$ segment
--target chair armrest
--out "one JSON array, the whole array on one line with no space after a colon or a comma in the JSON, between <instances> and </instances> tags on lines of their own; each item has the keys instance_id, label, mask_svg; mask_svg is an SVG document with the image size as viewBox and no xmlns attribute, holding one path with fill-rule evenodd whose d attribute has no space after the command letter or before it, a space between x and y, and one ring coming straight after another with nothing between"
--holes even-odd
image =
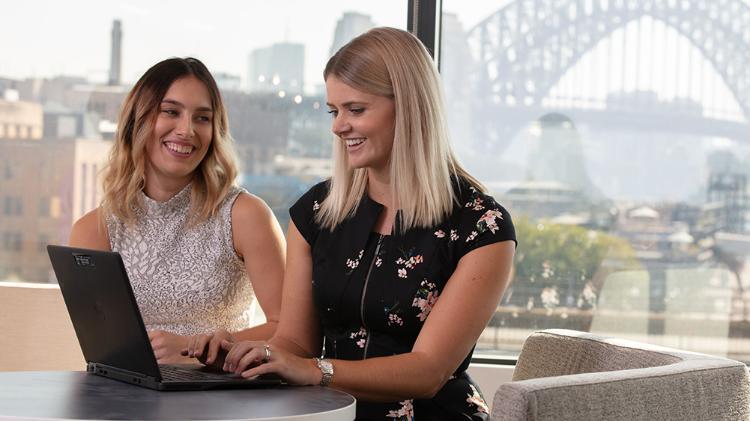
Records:
<instances>
[{"instance_id":1,"label":"chair armrest","mask_svg":"<svg viewBox=\"0 0 750 421\"><path fill-rule=\"evenodd\" d=\"M726 359L716 358L712 359L692 359L664 366L539 378L512 382L501 385L495 395L493 405L493 420L557 420L561 421L600 420L668 420L681 421L750 419L750 385L747 368L744 364Z\"/></svg>"}]
</instances>

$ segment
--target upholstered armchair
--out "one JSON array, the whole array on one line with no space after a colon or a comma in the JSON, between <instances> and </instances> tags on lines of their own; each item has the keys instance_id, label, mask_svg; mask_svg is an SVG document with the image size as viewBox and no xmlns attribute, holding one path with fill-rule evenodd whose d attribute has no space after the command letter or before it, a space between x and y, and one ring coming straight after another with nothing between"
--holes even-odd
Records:
<instances>
[{"instance_id":1,"label":"upholstered armchair","mask_svg":"<svg viewBox=\"0 0 750 421\"><path fill-rule=\"evenodd\" d=\"M569 330L554 329L535 332L525 341L513 375L513 381L501 385L494 396L492 420L576 420L673 420L677 421L720 420L750 420L750 376L744 363L728 359Z\"/></svg>"}]
</instances>

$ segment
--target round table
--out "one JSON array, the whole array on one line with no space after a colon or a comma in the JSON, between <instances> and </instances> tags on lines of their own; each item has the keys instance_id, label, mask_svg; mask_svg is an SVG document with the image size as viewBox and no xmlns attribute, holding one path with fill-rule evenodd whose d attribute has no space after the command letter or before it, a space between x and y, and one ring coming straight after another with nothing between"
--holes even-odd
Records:
<instances>
[{"instance_id":1,"label":"round table","mask_svg":"<svg viewBox=\"0 0 750 421\"><path fill-rule=\"evenodd\" d=\"M183 420L188 419L211 420L279 420L284 419L301 420L352 421L355 417L355 399L348 394L327 388L315 386L282 386L266 388L196 391L177 391L161 392L132 385L82 372L43 372L0 372L0 419L72 419L79 420L92 419Z\"/></svg>"}]
</instances>

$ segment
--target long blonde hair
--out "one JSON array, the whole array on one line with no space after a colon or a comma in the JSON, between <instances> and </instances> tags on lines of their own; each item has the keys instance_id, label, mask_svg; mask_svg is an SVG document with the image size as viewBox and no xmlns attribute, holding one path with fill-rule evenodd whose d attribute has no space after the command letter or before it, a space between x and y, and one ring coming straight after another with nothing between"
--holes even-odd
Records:
<instances>
[{"instance_id":1,"label":"long blonde hair","mask_svg":"<svg viewBox=\"0 0 750 421\"><path fill-rule=\"evenodd\" d=\"M395 228L404 231L414 227L429 227L437 225L450 215L457 197L453 185L457 178L463 178L480 191L486 191L480 182L466 172L459 164L450 147L444 113L442 93L438 72L426 49L417 38L405 31L393 28L382 27L373 29L349 42L330 58L324 71L324 80L332 75L346 84L360 91L393 99L395 106L395 129L393 147L390 159L390 178L392 185L393 201L401 211L400 226ZM316 217L321 225L332 230L347 218L354 214L367 188L367 168L353 169L349 166L345 143L334 142L334 173L330 183L330 190Z\"/></svg>"},{"instance_id":2,"label":"long blonde hair","mask_svg":"<svg viewBox=\"0 0 750 421\"><path fill-rule=\"evenodd\" d=\"M102 216L113 215L129 224L136 220L136 210L143 208L140 192L145 188L146 145L154 134L154 128L161 101L174 81L187 77L195 77L205 85L210 95L213 112L213 138L206 155L195 171L191 193L191 222L198 223L215 215L234 182L238 172L235 156L232 147L232 139L229 133L227 115L217 84L205 65L196 58L171 58L160 62L150 68L138 81L128 94L122 107L114 143L107 166L104 170Z\"/></svg>"}]
</instances>

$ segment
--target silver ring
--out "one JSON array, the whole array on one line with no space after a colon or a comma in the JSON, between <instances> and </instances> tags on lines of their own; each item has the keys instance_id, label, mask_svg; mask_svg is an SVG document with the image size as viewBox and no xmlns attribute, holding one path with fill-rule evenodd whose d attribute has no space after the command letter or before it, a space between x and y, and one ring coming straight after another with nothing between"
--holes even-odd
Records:
<instances>
[{"instance_id":1,"label":"silver ring","mask_svg":"<svg viewBox=\"0 0 750 421\"><path fill-rule=\"evenodd\" d=\"M263 361L263 363L267 363L269 362L271 358L271 354L270 345L266 344L264 346L265 353L265 357Z\"/></svg>"}]
</instances>

